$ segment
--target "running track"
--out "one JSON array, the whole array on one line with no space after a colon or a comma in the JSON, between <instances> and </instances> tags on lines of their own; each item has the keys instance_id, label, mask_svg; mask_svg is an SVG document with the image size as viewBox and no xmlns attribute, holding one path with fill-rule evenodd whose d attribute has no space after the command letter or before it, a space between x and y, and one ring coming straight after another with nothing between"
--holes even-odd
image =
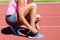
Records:
<instances>
[{"instance_id":1,"label":"running track","mask_svg":"<svg viewBox=\"0 0 60 40\"><path fill-rule=\"evenodd\" d=\"M37 4L38 8L38 10L37 10L40 15L41 15L41 19L39 23L41 28L40 30L40 34L41 33L45 35L45 37L41 39L28 39L28 38L14 35L10 34L12 35L9 35L3 34L1 31L3 30L1 29L7 28L7 23L5 21L5 19L4 19L7 8L8 4L0 4L0 36L0 40L60 40L60 3L56 3L50 4L46 3L48 4Z\"/></svg>"}]
</instances>

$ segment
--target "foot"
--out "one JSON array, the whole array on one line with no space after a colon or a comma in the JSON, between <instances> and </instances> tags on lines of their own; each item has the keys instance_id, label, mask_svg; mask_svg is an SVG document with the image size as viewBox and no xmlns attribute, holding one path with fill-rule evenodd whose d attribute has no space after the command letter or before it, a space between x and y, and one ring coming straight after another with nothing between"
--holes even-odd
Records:
<instances>
[{"instance_id":1,"label":"foot","mask_svg":"<svg viewBox=\"0 0 60 40\"><path fill-rule=\"evenodd\" d=\"M22 35L22 33L23 35L22 30L25 30L27 27L25 25L21 25L17 30L18 35Z\"/></svg>"},{"instance_id":2,"label":"foot","mask_svg":"<svg viewBox=\"0 0 60 40\"><path fill-rule=\"evenodd\" d=\"M17 31L18 35L22 35L21 30L22 29L18 29Z\"/></svg>"},{"instance_id":3,"label":"foot","mask_svg":"<svg viewBox=\"0 0 60 40\"><path fill-rule=\"evenodd\" d=\"M38 33L37 35L33 36L28 36L28 38L43 38L45 36L43 35Z\"/></svg>"}]
</instances>

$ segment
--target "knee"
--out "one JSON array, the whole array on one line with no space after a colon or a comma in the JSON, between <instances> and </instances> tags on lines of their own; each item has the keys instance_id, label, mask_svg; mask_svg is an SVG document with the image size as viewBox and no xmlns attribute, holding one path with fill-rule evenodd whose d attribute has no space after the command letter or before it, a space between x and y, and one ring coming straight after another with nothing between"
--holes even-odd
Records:
<instances>
[{"instance_id":1,"label":"knee","mask_svg":"<svg viewBox=\"0 0 60 40\"><path fill-rule=\"evenodd\" d=\"M31 3L32 7L35 7L36 9L37 5L36 3L35 3Z\"/></svg>"},{"instance_id":2,"label":"knee","mask_svg":"<svg viewBox=\"0 0 60 40\"><path fill-rule=\"evenodd\" d=\"M36 20L35 23L38 23L41 17L38 13L36 16Z\"/></svg>"}]
</instances>

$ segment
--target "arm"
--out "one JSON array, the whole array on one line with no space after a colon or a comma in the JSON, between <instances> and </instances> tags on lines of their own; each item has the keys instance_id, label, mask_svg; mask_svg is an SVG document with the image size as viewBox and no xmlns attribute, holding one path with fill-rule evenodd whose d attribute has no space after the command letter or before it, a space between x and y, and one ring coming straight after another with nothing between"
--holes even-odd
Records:
<instances>
[{"instance_id":1,"label":"arm","mask_svg":"<svg viewBox=\"0 0 60 40\"><path fill-rule=\"evenodd\" d=\"M28 23L23 14L24 14L24 9L23 8L25 4L24 5L24 0L18 0L18 10L19 20L21 20L26 26L26 28L27 26L29 30L30 29L34 34L37 33L37 30Z\"/></svg>"},{"instance_id":2,"label":"arm","mask_svg":"<svg viewBox=\"0 0 60 40\"><path fill-rule=\"evenodd\" d=\"M30 26L30 25L24 17L23 14L23 12L24 8L23 10L24 2L23 0L18 0L18 9L19 21L21 18L21 20L27 27Z\"/></svg>"}]
</instances>

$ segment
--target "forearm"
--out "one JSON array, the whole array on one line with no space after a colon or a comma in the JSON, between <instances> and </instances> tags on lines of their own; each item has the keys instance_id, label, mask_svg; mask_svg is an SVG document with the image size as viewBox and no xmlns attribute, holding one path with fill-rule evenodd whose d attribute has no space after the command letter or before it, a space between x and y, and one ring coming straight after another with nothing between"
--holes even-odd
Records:
<instances>
[{"instance_id":1,"label":"forearm","mask_svg":"<svg viewBox=\"0 0 60 40\"><path fill-rule=\"evenodd\" d=\"M27 21L24 16L24 12L23 9L24 11L23 6L22 8L19 4L18 7L18 9L19 21L22 21L28 28L30 25Z\"/></svg>"},{"instance_id":2,"label":"forearm","mask_svg":"<svg viewBox=\"0 0 60 40\"><path fill-rule=\"evenodd\" d=\"M22 17L20 17L22 21L26 26L29 30L30 28L30 31L34 32L32 33L37 33L38 31L27 22L25 18L21 16Z\"/></svg>"},{"instance_id":3,"label":"forearm","mask_svg":"<svg viewBox=\"0 0 60 40\"><path fill-rule=\"evenodd\" d=\"M18 18L22 20L19 21L22 21L25 26L29 28L30 26L31 28L31 26L23 16L22 16Z\"/></svg>"},{"instance_id":4,"label":"forearm","mask_svg":"<svg viewBox=\"0 0 60 40\"><path fill-rule=\"evenodd\" d=\"M21 21L25 24L27 28L31 30L33 33L37 33L38 31L29 24L24 17L20 15L19 19L21 19Z\"/></svg>"}]
</instances>

